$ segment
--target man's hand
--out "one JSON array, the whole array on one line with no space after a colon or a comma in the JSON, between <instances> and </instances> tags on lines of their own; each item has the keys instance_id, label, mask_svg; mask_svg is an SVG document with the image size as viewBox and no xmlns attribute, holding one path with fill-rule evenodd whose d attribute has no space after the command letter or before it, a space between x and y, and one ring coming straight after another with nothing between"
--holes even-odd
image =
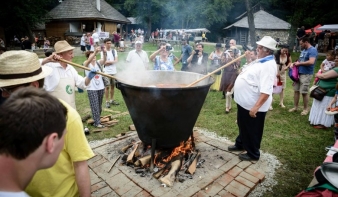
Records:
<instances>
[{"instance_id":1,"label":"man's hand","mask_svg":"<svg viewBox=\"0 0 338 197\"><path fill-rule=\"evenodd\" d=\"M254 107L250 109L249 114L252 118L256 118L256 113L258 112L258 108L256 107Z\"/></svg>"}]
</instances>

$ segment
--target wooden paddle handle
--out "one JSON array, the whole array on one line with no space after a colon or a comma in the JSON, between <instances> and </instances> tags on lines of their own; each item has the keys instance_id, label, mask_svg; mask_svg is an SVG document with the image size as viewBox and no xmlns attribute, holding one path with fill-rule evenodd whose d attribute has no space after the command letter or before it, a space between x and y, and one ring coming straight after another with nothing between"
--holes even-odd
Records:
<instances>
[{"instance_id":1,"label":"wooden paddle handle","mask_svg":"<svg viewBox=\"0 0 338 197\"><path fill-rule=\"evenodd\" d=\"M74 63L70 61L65 60L61 58L61 59L58 60L58 61L66 63L76 67L81 68L85 70L91 71L91 69L87 67ZM96 71L96 73L109 78L115 79L117 80L115 77L108 74L102 73L104 72Z\"/></svg>"},{"instance_id":2,"label":"wooden paddle handle","mask_svg":"<svg viewBox=\"0 0 338 197\"><path fill-rule=\"evenodd\" d=\"M244 53L243 55L242 55L235 59L222 66L221 67L206 75L196 81L192 83L187 85L186 87L190 87L203 80L222 69L228 66L246 56L245 55Z\"/></svg>"}]
</instances>

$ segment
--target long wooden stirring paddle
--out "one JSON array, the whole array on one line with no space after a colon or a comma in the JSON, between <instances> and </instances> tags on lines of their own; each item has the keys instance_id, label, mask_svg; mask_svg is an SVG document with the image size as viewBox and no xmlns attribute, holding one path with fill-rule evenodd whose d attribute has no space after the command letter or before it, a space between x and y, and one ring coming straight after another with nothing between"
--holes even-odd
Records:
<instances>
[{"instance_id":1,"label":"long wooden stirring paddle","mask_svg":"<svg viewBox=\"0 0 338 197\"><path fill-rule=\"evenodd\" d=\"M228 66L246 56L245 55L244 53L243 55L242 55L235 59L222 66L221 67L206 75L194 82L190 84L189 84L186 86L184 87L190 87L203 80L222 69Z\"/></svg>"},{"instance_id":2,"label":"long wooden stirring paddle","mask_svg":"<svg viewBox=\"0 0 338 197\"><path fill-rule=\"evenodd\" d=\"M91 69L87 67L80 65L70 61L65 60L61 58L62 59L57 60L68 64L69 64L76 67L81 68L85 70L91 71ZM109 78L115 79L121 81L115 77L108 74L102 73L104 72L96 71L96 73Z\"/></svg>"}]
</instances>

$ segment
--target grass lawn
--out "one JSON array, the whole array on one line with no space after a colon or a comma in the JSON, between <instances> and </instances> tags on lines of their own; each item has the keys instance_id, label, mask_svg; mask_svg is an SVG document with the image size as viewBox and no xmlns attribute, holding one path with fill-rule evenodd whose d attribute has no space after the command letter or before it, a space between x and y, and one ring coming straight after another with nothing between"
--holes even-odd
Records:
<instances>
[{"instance_id":1,"label":"grass lawn","mask_svg":"<svg viewBox=\"0 0 338 197\"><path fill-rule=\"evenodd\" d=\"M293 92L291 80L288 78L285 96L284 104L286 108L281 108L278 106L279 100L279 95L274 95L273 110L268 112L266 118L263 140L261 146L262 151L275 155L283 165L278 170L276 174L277 185L273 187L271 192L265 193L265 196L294 196L302 190L306 188L313 178L313 173L316 167L322 163L326 156L325 146L333 144L333 129L323 130L318 130L311 127L308 121L308 116L301 116L299 112L289 113L287 110L293 107ZM217 133L218 135L227 137L233 142L237 136L238 130L235 122L236 118L236 105L233 101L232 110L229 114L225 114L225 99L223 101L221 92L210 91L207 96L206 100L196 123L196 126L204 128ZM129 115L118 117L119 123L107 131L96 133L91 133L88 137L88 141L99 140L112 137L122 132L128 131L128 126L133 124ZM91 114L89 104L87 93L85 92L81 94L77 93L76 100L77 108L81 116ZM111 110L123 112L128 111L120 92L121 91L115 90L115 99L120 102L120 106L111 106ZM146 43L144 49L150 55L156 48L152 44ZM119 53L119 62L124 62L128 52ZM81 64L84 60L84 56L76 56L73 61ZM321 62L323 61L324 57L318 57L315 71L317 71ZM205 46L204 50L209 53L214 50L214 46ZM299 53L292 53L292 60L298 59ZM176 46L175 55L179 56L179 48ZM115 114L103 111L102 115ZM181 65L177 65L177 69L180 69ZM79 69L79 73L84 73ZM299 105L302 106L302 100ZM90 126L88 128L95 129Z\"/></svg>"}]
</instances>

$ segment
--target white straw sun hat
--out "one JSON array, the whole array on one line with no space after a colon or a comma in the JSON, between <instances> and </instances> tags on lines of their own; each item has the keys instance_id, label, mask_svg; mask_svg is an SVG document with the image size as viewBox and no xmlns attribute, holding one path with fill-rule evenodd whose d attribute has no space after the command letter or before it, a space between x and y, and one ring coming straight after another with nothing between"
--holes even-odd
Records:
<instances>
[{"instance_id":1,"label":"white straw sun hat","mask_svg":"<svg viewBox=\"0 0 338 197\"><path fill-rule=\"evenodd\" d=\"M22 50L17 51L8 51L0 55L0 87L4 87L27 83L39 80L46 77L52 72L52 68L45 66L41 67L41 65L37 54Z\"/></svg>"},{"instance_id":2,"label":"white straw sun hat","mask_svg":"<svg viewBox=\"0 0 338 197\"><path fill-rule=\"evenodd\" d=\"M277 43L272 37L268 36L264 36L260 41L256 42L257 44L267 48L271 50L279 50L276 47Z\"/></svg>"}]
</instances>

